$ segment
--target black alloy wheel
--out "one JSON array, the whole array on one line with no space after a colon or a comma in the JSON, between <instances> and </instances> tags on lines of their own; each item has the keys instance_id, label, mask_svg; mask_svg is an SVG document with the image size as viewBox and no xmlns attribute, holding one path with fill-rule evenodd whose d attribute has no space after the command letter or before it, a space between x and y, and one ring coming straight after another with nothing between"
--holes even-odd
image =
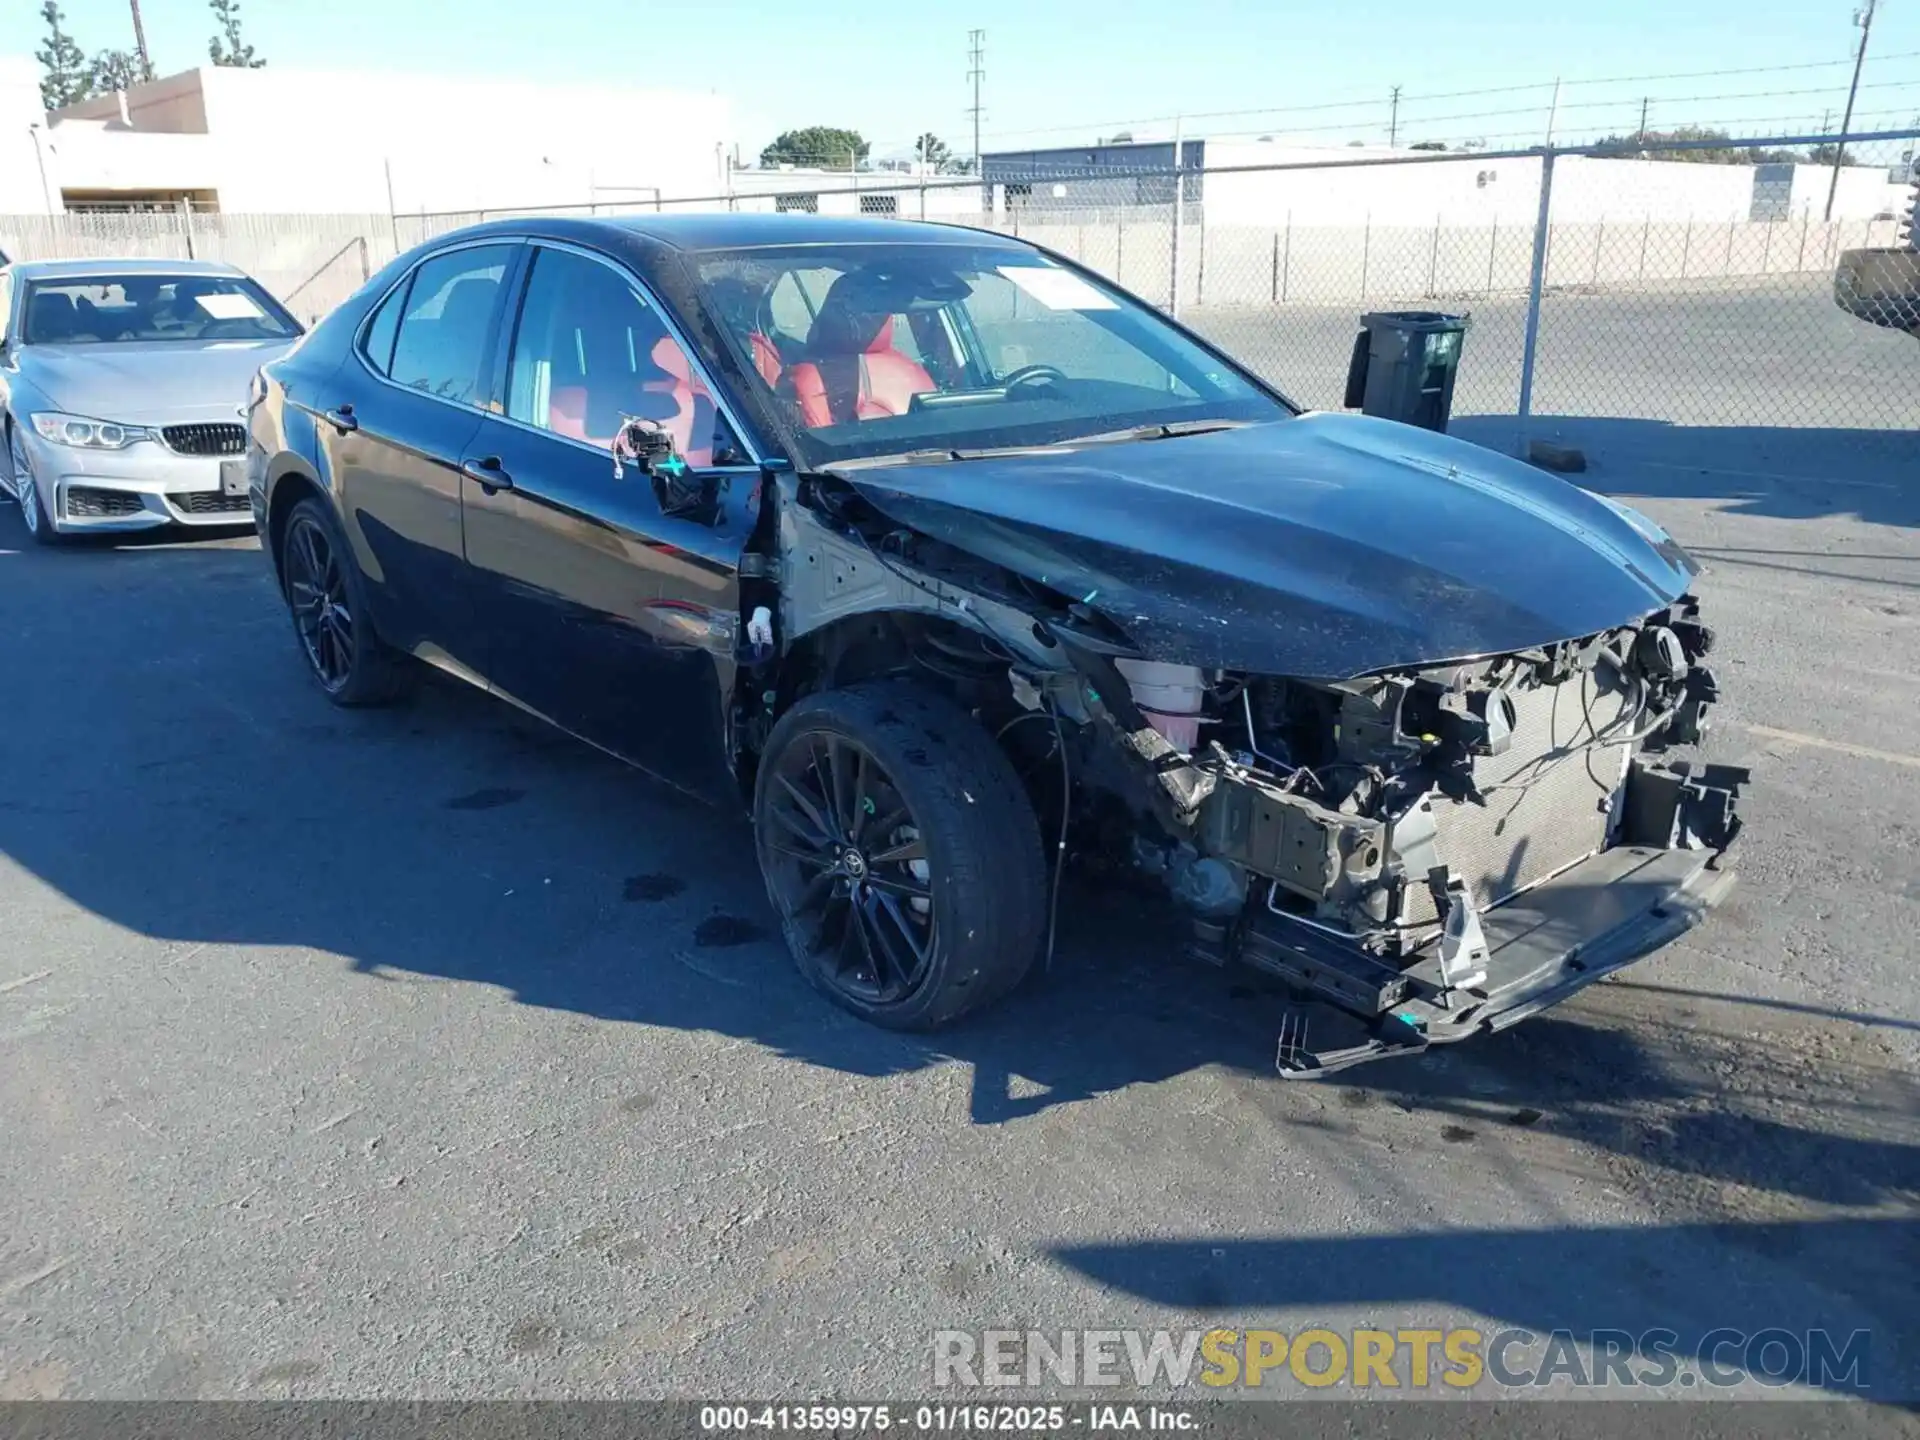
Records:
<instances>
[{"instance_id":1,"label":"black alloy wheel","mask_svg":"<svg viewBox=\"0 0 1920 1440\"><path fill-rule=\"evenodd\" d=\"M1009 761L973 716L943 696L906 681L878 681L807 695L780 717L759 759L754 795L756 844L768 891L796 964L809 981L841 1007L885 1028L934 1029L1005 994L1026 974L1037 952L1045 916L1046 884L1034 811Z\"/></svg>"},{"instance_id":2,"label":"black alloy wheel","mask_svg":"<svg viewBox=\"0 0 1920 1440\"><path fill-rule=\"evenodd\" d=\"M310 665L317 679L330 694L343 690L351 679L356 645L352 607L348 597L344 571L329 534L314 516L302 514L294 516L285 535L285 568L287 599Z\"/></svg>"},{"instance_id":3,"label":"black alloy wheel","mask_svg":"<svg viewBox=\"0 0 1920 1440\"><path fill-rule=\"evenodd\" d=\"M395 698L412 678L404 657L391 649L373 629L359 571L328 506L317 497L300 500L288 517L279 544L285 598L310 671L334 704L350 707L379 704Z\"/></svg>"}]
</instances>

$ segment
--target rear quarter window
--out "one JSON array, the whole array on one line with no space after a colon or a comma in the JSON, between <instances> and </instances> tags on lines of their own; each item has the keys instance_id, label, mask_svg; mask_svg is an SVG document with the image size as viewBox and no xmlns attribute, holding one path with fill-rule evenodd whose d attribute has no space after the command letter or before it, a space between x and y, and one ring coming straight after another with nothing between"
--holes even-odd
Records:
<instances>
[{"instance_id":1,"label":"rear quarter window","mask_svg":"<svg viewBox=\"0 0 1920 1440\"><path fill-rule=\"evenodd\" d=\"M377 309L363 336L362 353L369 364L382 375L389 375L401 312L411 280L410 276L393 289Z\"/></svg>"}]
</instances>

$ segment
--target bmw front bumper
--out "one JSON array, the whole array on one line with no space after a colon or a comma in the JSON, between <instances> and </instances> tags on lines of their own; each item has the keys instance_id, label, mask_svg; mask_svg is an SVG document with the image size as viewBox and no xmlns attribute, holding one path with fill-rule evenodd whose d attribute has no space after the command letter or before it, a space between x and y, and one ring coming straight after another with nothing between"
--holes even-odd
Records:
<instances>
[{"instance_id":1,"label":"bmw front bumper","mask_svg":"<svg viewBox=\"0 0 1920 1440\"><path fill-rule=\"evenodd\" d=\"M105 451L56 444L23 427L22 439L39 491L42 508L57 532L67 534L129 532L169 525L209 527L250 525L251 517L247 496L222 494L221 460L245 460L243 455L217 457L179 454L157 440L143 440L121 450Z\"/></svg>"}]
</instances>

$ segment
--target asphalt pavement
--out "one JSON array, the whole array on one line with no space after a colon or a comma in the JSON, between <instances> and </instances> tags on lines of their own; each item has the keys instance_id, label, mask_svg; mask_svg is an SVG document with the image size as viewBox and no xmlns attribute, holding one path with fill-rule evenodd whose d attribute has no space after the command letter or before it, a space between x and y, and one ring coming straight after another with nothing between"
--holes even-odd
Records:
<instances>
[{"instance_id":1,"label":"asphalt pavement","mask_svg":"<svg viewBox=\"0 0 1920 1440\"><path fill-rule=\"evenodd\" d=\"M1175 958L1176 927L1150 906L1070 893L1056 965L993 1013L931 1039L886 1035L838 1014L807 990L777 944L742 821L702 810L483 696L436 680L400 709L338 712L311 685L251 538L38 550L0 506L0 1397L904 1396L929 1391L931 1331L958 1328L1434 1325L1673 1329L1687 1346L1716 1326L1870 1331L1873 1394L1920 1396L1920 1021L1914 936L1920 905L1920 487L1791 438L1639 451L1633 433L1598 430L1592 484L1628 493L1702 555L1725 695L1715 757L1755 767L1736 898L1689 940L1509 1034L1304 1085L1274 1075L1278 998Z\"/></svg>"}]
</instances>

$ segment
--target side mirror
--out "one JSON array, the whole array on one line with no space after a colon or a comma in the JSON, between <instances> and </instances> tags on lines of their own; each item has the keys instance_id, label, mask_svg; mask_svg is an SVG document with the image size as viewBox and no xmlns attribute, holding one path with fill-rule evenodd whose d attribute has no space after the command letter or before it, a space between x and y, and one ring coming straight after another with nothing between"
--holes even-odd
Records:
<instances>
[{"instance_id":1,"label":"side mirror","mask_svg":"<svg viewBox=\"0 0 1920 1440\"><path fill-rule=\"evenodd\" d=\"M662 514L692 518L709 518L717 499L712 482L697 477L678 450L669 431L655 421L625 414L611 446L615 478L624 478L626 461L631 461L652 483Z\"/></svg>"}]
</instances>

